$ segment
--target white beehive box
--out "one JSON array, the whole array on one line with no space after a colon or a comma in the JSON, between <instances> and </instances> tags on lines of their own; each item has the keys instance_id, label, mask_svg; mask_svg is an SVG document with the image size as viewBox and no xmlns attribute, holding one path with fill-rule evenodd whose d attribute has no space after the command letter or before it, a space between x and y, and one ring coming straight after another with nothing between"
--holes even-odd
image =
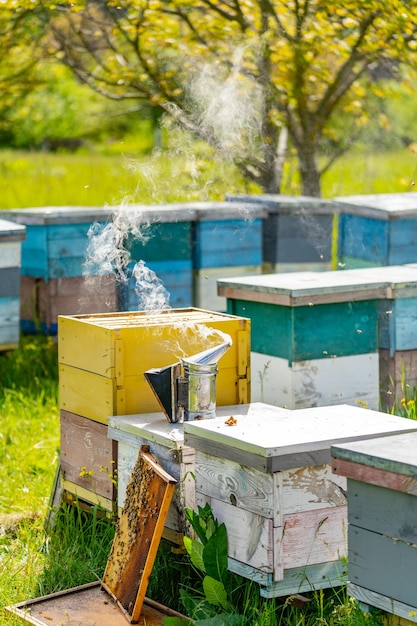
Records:
<instances>
[{"instance_id":1,"label":"white beehive box","mask_svg":"<svg viewBox=\"0 0 417 626\"><path fill-rule=\"evenodd\" d=\"M230 426L224 415L213 420L185 422L184 427L184 443L195 450L196 505L209 503L216 518L227 526L229 545L229 566L231 570L260 583L262 595L266 597L289 595L317 588L336 586L346 582L347 531L346 484L345 478L332 475L330 450L331 444L417 430L417 423L410 420L357 407L342 405L291 411L254 403L244 415L238 411L232 415L237 422Z\"/></svg>"}]
</instances>

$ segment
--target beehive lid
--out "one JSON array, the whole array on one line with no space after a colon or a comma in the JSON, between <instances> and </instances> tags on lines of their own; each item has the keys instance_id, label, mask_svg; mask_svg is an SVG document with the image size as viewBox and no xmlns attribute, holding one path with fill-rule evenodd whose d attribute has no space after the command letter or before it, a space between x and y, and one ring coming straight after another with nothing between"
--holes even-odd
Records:
<instances>
[{"instance_id":1,"label":"beehive lid","mask_svg":"<svg viewBox=\"0 0 417 626\"><path fill-rule=\"evenodd\" d=\"M235 299L289 306L302 306L332 302L347 302L390 298L394 297L396 291L407 290L407 296L417 291L417 266L396 266L354 269L341 271L311 272L313 271L273 274L266 274L258 276L219 279L217 282L219 295Z\"/></svg>"},{"instance_id":2,"label":"beehive lid","mask_svg":"<svg viewBox=\"0 0 417 626\"><path fill-rule=\"evenodd\" d=\"M244 415L237 413L233 415L235 423L220 416L212 420L193 421L184 423L184 440L187 445L212 455L235 461L262 471L273 472L293 468L331 463L330 447L334 444L412 431L417 431L417 422L379 412L346 405L341 405L289 411L275 407L266 411L260 406L253 405L253 409Z\"/></svg>"},{"instance_id":3,"label":"beehive lid","mask_svg":"<svg viewBox=\"0 0 417 626\"><path fill-rule=\"evenodd\" d=\"M19 224L30 225L43 225L81 223L91 223L97 221L106 221L110 219L114 211L106 207L91 207L69 206L50 206L48 207L36 207L32 208L8 210L3 212L5 217Z\"/></svg>"},{"instance_id":4,"label":"beehive lid","mask_svg":"<svg viewBox=\"0 0 417 626\"><path fill-rule=\"evenodd\" d=\"M17 224L11 221L0 219L0 243L8 241L21 241L25 239L26 235L26 230L25 226Z\"/></svg>"},{"instance_id":5,"label":"beehive lid","mask_svg":"<svg viewBox=\"0 0 417 626\"><path fill-rule=\"evenodd\" d=\"M414 478L417 478L417 458L416 454L417 442L417 432L410 432L403 434L399 434L370 440L351 442L347 444L332 446L331 451L332 457L353 463L362 465L387 472L391 472Z\"/></svg>"},{"instance_id":6,"label":"beehive lid","mask_svg":"<svg viewBox=\"0 0 417 626\"><path fill-rule=\"evenodd\" d=\"M302 215L306 213L308 215L330 215L338 211L338 206L333 201L315 197L305 196L295 196L276 194L262 194L258 195L242 194L229 194L225 197L230 203L246 202L260 205L267 208L268 213Z\"/></svg>"},{"instance_id":7,"label":"beehive lid","mask_svg":"<svg viewBox=\"0 0 417 626\"><path fill-rule=\"evenodd\" d=\"M417 194L413 193L390 193L386 194L368 194L338 197L333 199L340 204L341 212L365 217L369 217L385 221L404 219L413 219L417 217Z\"/></svg>"},{"instance_id":8,"label":"beehive lid","mask_svg":"<svg viewBox=\"0 0 417 626\"><path fill-rule=\"evenodd\" d=\"M184 448L184 431L182 423L168 423L166 417L162 412L154 412L156 413L135 414L116 416L111 416L108 423L109 427L108 434L110 438L114 440L132 444L139 443L143 440L163 445L168 447L172 446L179 450ZM252 416L262 412L263 415L276 415L276 407L261 403L251 403L253 404L220 406L216 407L216 414L217 418L227 420L232 414L238 414L244 416ZM289 410L283 409L278 410L286 413Z\"/></svg>"},{"instance_id":9,"label":"beehive lid","mask_svg":"<svg viewBox=\"0 0 417 626\"><path fill-rule=\"evenodd\" d=\"M182 308L180 309L167 309L160 311L145 311L121 312L98 314L89 314L69 316L59 316L59 320L75 320L87 324L91 324L113 330L135 327L153 328L161 328L165 326L175 326L186 329L188 325L192 326L201 323L213 322L239 319L238 317L226 314L213 312L195 308Z\"/></svg>"}]
</instances>

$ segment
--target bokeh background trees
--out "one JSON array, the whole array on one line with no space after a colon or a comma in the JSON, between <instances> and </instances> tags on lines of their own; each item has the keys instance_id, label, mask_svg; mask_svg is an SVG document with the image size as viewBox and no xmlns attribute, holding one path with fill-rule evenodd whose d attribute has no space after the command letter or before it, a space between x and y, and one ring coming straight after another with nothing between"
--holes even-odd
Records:
<instances>
[{"instance_id":1,"label":"bokeh background trees","mask_svg":"<svg viewBox=\"0 0 417 626\"><path fill-rule=\"evenodd\" d=\"M0 83L3 93L0 108L0 141L3 145L49 149L66 146L69 150L125 133L153 129L153 145L161 145L161 129L179 128L210 146L216 157L233 162L246 179L265 192L278 193L289 158L296 156L302 194L320 197L322 176L337 159L359 141L380 150L403 146L413 150L417 140L416 68L417 52L417 0L346 0L343 4L328 0L81 0L70 2L4 0L0 12L0 34L1 40Z\"/></svg>"}]
</instances>

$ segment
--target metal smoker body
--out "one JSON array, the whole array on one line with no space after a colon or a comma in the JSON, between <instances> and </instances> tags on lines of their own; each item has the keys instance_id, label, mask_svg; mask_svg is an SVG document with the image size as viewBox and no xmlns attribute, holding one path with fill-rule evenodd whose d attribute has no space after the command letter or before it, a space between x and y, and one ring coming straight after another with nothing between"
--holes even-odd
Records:
<instances>
[{"instance_id":1,"label":"metal smoker body","mask_svg":"<svg viewBox=\"0 0 417 626\"><path fill-rule=\"evenodd\" d=\"M154 368L144 373L145 377L152 389L163 411L170 422L190 421L196 419L206 419L215 417L216 409L216 380L218 369L217 364L219 360L231 345L231 340L220 345L183 359L179 362L164 368Z\"/></svg>"}]
</instances>

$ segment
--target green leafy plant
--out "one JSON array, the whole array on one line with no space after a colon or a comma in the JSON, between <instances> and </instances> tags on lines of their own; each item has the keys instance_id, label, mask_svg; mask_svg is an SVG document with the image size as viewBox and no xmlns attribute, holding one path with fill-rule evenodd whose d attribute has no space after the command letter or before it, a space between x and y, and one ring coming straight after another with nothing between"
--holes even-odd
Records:
<instances>
[{"instance_id":1,"label":"green leafy plant","mask_svg":"<svg viewBox=\"0 0 417 626\"><path fill-rule=\"evenodd\" d=\"M193 566L202 574L202 590L192 593L187 589L180 590L181 598L187 613L193 617L196 623L202 626L243 626L246 622L246 618L236 612L230 598L232 591L231 578L228 568L228 543L226 527L215 519L210 507L207 503L203 508L199 506L197 512L187 508L185 514L188 521L195 533L197 538L184 537L184 545Z\"/></svg>"}]
</instances>

